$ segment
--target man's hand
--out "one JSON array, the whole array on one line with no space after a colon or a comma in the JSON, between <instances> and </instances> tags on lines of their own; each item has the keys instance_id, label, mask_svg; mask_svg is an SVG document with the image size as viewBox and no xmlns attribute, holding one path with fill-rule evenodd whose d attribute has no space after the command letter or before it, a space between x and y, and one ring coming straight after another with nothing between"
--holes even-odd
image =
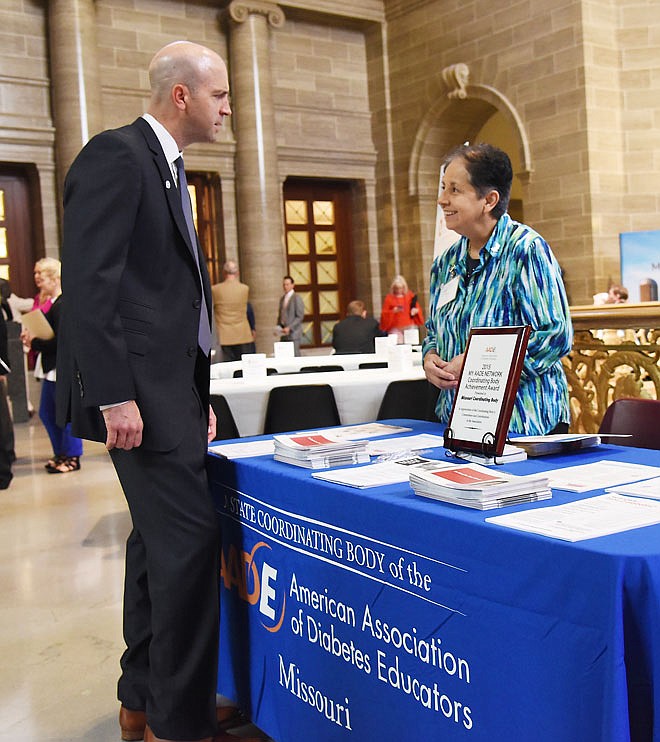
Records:
<instances>
[{"instance_id":1,"label":"man's hand","mask_svg":"<svg viewBox=\"0 0 660 742\"><path fill-rule=\"evenodd\" d=\"M102 412L107 430L106 449L111 450L115 448L128 450L141 445L142 440L143 422L136 401L129 401L122 404L107 408Z\"/></svg>"},{"instance_id":2,"label":"man's hand","mask_svg":"<svg viewBox=\"0 0 660 742\"><path fill-rule=\"evenodd\" d=\"M431 351L424 357L424 369L427 380L435 386L441 389L449 389L456 388L458 384L458 380L462 367L464 354L457 355L450 361L445 361L440 358L437 353Z\"/></svg>"},{"instance_id":3,"label":"man's hand","mask_svg":"<svg viewBox=\"0 0 660 742\"><path fill-rule=\"evenodd\" d=\"M208 443L212 442L216 436L217 426L217 419L212 407L209 404L209 414L208 437Z\"/></svg>"}]
</instances>

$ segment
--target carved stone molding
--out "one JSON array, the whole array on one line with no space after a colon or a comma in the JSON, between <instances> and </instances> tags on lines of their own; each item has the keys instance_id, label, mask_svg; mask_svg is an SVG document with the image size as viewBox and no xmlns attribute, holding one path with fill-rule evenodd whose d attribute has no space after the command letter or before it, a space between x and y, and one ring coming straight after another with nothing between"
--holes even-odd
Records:
<instances>
[{"instance_id":1,"label":"carved stone molding","mask_svg":"<svg viewBox=\"0 0 660 742\"><path fill-rule=\"evenodd\" d=\"M256 14L264 15L272 27L279 28L283 26L285 21L285 17L284 13L280 7L273 3L262 0L233 0L228 7L229 16L235 23L242 23L246 21L250 14Z\"/></svg>"},{"instance_id":2,"label":"carved stone molding","mask_svg":"<svg viewBox=\"0 0 660 742\"><path fill-rule=\"evenodd\" d=\"M470 73L468 65L464 63L459 63L447 67L442 70L442 77L449 90L447 97L451 99L466 99L468 95L466 89L468 82Z\"/></svg>"}]
</instances>

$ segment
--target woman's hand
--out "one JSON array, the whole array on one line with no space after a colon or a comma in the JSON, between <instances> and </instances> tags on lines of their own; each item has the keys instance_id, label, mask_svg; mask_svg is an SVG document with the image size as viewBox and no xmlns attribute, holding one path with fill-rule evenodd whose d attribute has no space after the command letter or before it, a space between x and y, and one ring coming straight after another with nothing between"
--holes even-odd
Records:
<instances>
[{"instance_id":1,"label":"woman's hand","mask_svg":"<svg viewBox=\"0 0 660 742\"><path fill-rule=\"evenodd\" d=\"M459 378L463 363L464 354L457 355L449 361L442 360L436 352L431 351L424 357L424 369L427 380L435 386L441 389L451 389L457 387Z\"/></svg>"},{"instance_id":2,"label":"woman's hand","mask_svg":"<svg viewBox=\"0 0 660 742\"><path fill-rule=\"evenodd\" d=\"M33 337L27 328L23 328L20 334L20 339L25 347L29 349L31 348L31 344Z\"/></svg>"}]
</instances>

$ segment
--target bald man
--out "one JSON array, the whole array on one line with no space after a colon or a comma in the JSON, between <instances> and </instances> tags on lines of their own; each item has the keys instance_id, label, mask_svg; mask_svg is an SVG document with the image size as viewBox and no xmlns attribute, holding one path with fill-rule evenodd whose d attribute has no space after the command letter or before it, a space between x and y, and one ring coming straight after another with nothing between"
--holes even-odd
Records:
<instances>
[{"instance_id":1,"label":"bald man","mask_svg":"<svg viewBox=\"0 0 660 742\"><path fill-rule=\"evenodd\" d=\"M217 726L215 704L218 640L218 529L205 471L206 445L215 436L215 419L208 405L211 289L204 259L190 217L190 207L180 155L193 142L214 142L230 109L226 63L209 48L183 41L169 44L155 54L149 68L151 97L147 113L129 125L96 135L79 154L67 175L64 194L63 303L57 370L60 419L71 419L76 435L106 443L127 500L133 527L127 542L124 602L124 651L118 688L122 738L126 740L213 740Z\"/></svg>"}]
</instances>

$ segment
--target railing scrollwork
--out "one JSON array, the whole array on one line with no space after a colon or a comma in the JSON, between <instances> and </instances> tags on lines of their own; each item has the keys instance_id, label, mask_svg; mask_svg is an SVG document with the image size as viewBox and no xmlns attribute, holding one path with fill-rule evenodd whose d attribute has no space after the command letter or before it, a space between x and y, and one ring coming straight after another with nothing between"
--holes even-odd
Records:
<instances>
[{"instance_id":1,"label":"railing scrollwork","mask_svg":"<svg viewBox=\"0 0 660 742\"><path fill-rule=\"evenodd\" d=\"M660 399L660 303L648 302L643 304L613 305L605 307L571 307L571 314L575 332L572 352L563 360L569 386L571 413L571 430L577 432L596 432L607 407L616 399L623 397L643 397Z\"/></svg>"}]
</instances>

